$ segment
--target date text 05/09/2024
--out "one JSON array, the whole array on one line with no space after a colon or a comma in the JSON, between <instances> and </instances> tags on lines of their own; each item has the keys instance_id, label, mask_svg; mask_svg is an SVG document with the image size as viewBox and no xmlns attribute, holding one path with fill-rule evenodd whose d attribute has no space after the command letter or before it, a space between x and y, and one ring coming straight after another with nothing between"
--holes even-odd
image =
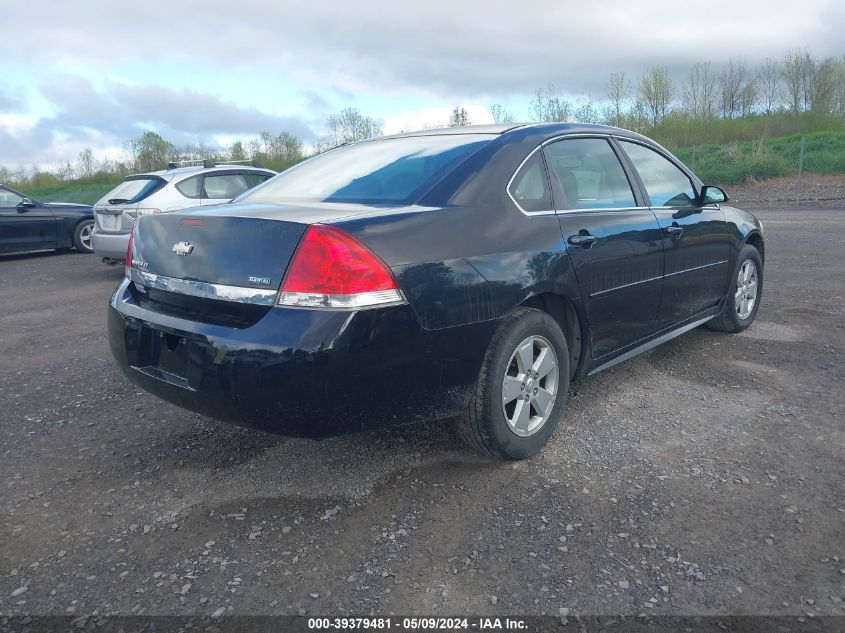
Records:
<instances>
[{"instance_id":1,"label":"date text 05/09/2024","mask_svg":"<svg viewBox=\"0 0 845 633\"><path fill-rule=\"evenodd\" d=\"M317 617L308 619L308 630L382 630L405 631L455 631L466 630L489 631L502 630L521 631L528 630L528 624L525 619L505 617L454 617L355 617L343 618Z\"/></svg>"}]
</instances>

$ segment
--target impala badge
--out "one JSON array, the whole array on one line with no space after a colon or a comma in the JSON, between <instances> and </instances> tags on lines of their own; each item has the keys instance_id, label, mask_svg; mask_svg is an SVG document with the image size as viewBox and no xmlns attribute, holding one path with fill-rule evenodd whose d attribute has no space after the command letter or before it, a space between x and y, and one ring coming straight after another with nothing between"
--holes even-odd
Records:
<instances>
[{"instance_id":1,"label":"impala badge","mask_svg":"<svg viewBox=\"0 0 845 633\"><path fill-rule=\"evenodd\" d=\"M191 253L194 249L194 245L188 242L184 241L178 243L173 246L172 251L181 256L185 256Z\"/></svg>"}]
</instances>

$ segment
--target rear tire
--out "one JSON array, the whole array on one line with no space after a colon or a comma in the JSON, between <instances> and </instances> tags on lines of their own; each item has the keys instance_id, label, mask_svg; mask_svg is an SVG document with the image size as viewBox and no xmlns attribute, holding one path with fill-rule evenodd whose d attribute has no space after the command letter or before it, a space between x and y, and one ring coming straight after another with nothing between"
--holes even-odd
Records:
<instances>
[{"instance_id":1,"label":"rear tire","mask_svg":"<svg viewBox=\"0 0 845 633\"><path fill-rule=\"evenodd\" d=\"M484 359L476 387L468 407L458 424L459 433L469 447L485 455L499 459L516 460L530 457L544 446L557 427L569 391L569 352L565 337L556 321L546 313L535 309L521 308L505 318L493 338Z\"/></svg>"},{"instance_id":2,"label":"rear tire","mask_svg":"<svg viewBox=\"0 0 845 633\"><path fill-rule=\"evenodd\" d=\"M78 223L74 229L73 238L73 243L78 252L88 254L95 252L92 245L92 233L94 226L94 219L87 219Z\"/></svg>"},{"instance_id":3,"label":"rear tire","mask_svg":"<svg viewBox=\"0 0 845 633\"><path fill-rule=\"evenodd\" d=\"M716 317L704 324L710 329L732 333L738 333L748 328L753 322L759 308L763 290L763 264L759 253L755 247L746 244L741 250L738 257L722 312Z\"/></svg>"}]
</instances>

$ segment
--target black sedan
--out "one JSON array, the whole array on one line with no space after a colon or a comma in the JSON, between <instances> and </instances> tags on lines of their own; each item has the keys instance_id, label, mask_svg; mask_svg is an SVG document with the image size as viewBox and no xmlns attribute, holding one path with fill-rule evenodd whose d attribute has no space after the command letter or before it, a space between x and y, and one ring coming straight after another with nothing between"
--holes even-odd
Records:
<instances>
[{"instance_id":1,"label":"black sedan","mask_svg":"<svg viewBox=\"0 0 845 633\"><path fill-rule=\"evenodd\" d=\"M225 420L283 434L317 436L439 418L458 418L460 431L470 445L497 458L516 459L532 455L550 438L564 410L570 382L611 366L703 324L718 330L739 333L753 322L762 295L764 246L761 223L751 214L729 206L724 190L703 184L673 156L648 138L619 129L575 123L513 126L478 126L396 135L340 147L303 162L227 204L211 208L141 217L132 235L125 278L111 297L109 317L110 346L123 371L133 382L171 402Z\"/></svg>"},{"instance_id":2,"label":"black sedan","mask_svg":"<svg viewBox=\"0 0 845 633\"><path fill-rule=\"evenodd\" d=\"M75 247L81 253L92 253L91 234L94 224L93 207L89 205L66 203L42 203L4 185L0 185L0 253L27 252Z\"/></svg>"}]
</instances>

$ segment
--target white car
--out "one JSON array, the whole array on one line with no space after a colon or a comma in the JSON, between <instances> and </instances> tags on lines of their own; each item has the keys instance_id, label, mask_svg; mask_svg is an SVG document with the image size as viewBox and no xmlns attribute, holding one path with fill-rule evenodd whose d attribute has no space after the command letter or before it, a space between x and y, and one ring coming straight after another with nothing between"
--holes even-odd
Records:
<instances>
[{"instance_id":1,"label":"white car","mask_svg":"<svg viewBox=\"0 0 845 633\"><path fill-rule=\"evenodd\" d=\"M253 161L251 166L203 161L201 165L183 167L171 162L166 170L127 176L124 181L95 204L94 209L95 223L91 238L94 251L106 263L118 263L124 260L132 227L138 216L150 213L162 213L197 206L204 206L224 203L274 176L276 172L261 167Z\"/></svg>"}]
</instances>

